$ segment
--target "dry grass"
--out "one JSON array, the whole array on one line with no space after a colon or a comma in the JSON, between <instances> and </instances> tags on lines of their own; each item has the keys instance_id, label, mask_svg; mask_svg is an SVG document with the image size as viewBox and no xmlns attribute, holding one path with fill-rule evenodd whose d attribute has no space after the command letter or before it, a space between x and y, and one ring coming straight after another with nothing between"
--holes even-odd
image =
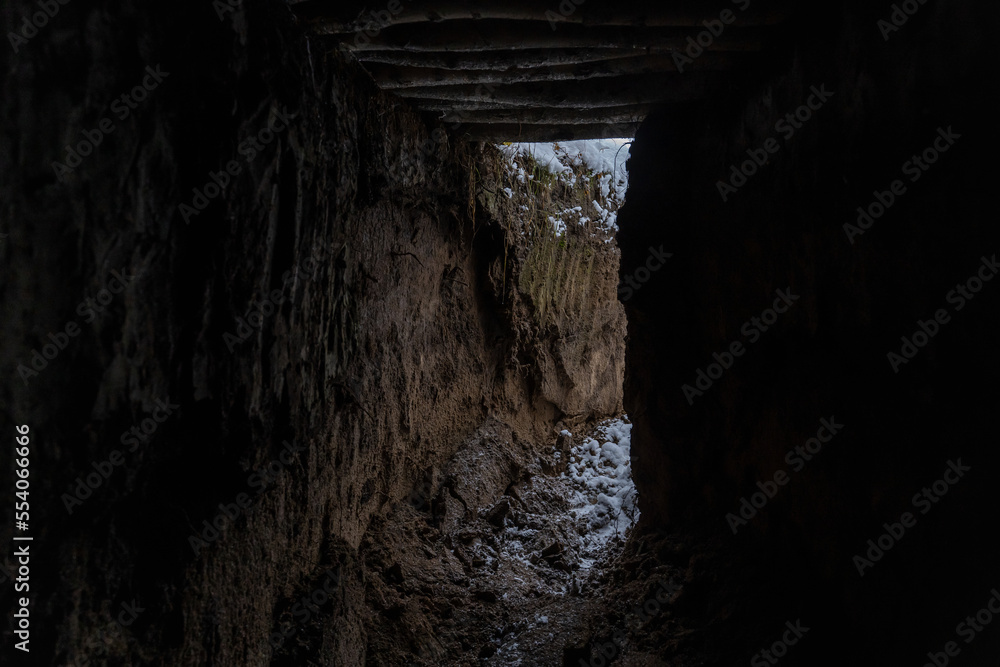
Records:
<instances>
[{"instance_id":1,"label":"dry grass","mask_svg":"<svg viewBox=\"0 0 1000 667\"><path fill-rule=\"evenodd\" d=\"M600 254L615 252L615 244L606 242L610 234L596 221L601 217L594 200L606 209L615 206L601 195L595 175L582 166L572 168L575 179L554 174L529 156L517 155L513 161L500 150L488 147L486 154L490 171L497 176L491 184L483 184L488 207L501 223L506 233L507 247L517 252L516 282L518 287L534 307L537 323L543 327L553 325L561 329L565 323L587 318L594 303L592 296L595 291L594 267ZM564 220L565 231L558 233L551 220ZM517 176L522 172L526 175L522 180Z\"/></svg>"}]
</instances>

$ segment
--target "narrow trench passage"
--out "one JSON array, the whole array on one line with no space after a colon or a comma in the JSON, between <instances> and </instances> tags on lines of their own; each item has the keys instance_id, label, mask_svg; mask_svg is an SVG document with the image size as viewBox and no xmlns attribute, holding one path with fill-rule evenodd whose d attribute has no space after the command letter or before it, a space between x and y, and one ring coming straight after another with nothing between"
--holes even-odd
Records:
<instances>
[{"instance_id":1,"label":"narrow trench passage","mask_svg":"<svg viewBox=\"0 0 1000 667\"><path fill-rule=\"evenodd\" d=\"M419 644L411 664L461 665L481 660L488 665L561 665L567 639L587 640L580 621L597 611L612 563L620 554L638 513L628 462L630 424L620 418L601 422L590 434L575 438L564 430L556 445L540 453L537 464L523 470L522 482L510 485L496 504L471 513L436 515L432 503L405 505L390 517L393 532L402 537L402 544L385 571L391 574L385 590L392 589L388 618L398 617L411 604L427 604L429 616L436 617L434 643ZM455 505L457 497L449 495L442 502ZM420 588L434 592L425 598Z\"/></svg>"},{"instance_id":2,"label":"narrow trench passage","mask_svg":"<svg viewBox=\"0 0 1000 667\"><path fill-rule=\"evenodd\" d=\"M996 526L1000 290L995 196L1000 90L994 84L996 0L802 3L724 0L717 7L677 1L378 0L223 0L182 12L169 3L6 0L0 17L9 46L0 57L0 410L8 446L1 447L0 607L17 611L0 629L0 664L256 667L638 667L994 665L1000 652L1000 552Z\"/></svg>"},{"instance_id":3,"label":"narrow trench passage","mask_svg":"<svg viewBox=\"0 0 1000 667\"><path fill-rule=\"evenodd\" d=\"M495 500L479 508L467 501L463 486L485 484L512 444L502 436L503 428L486 429L467 441L455 456L468 464L443 475L430 475L389 518L383 534L403 535L402 546L388 553L375 547L371 568L389 573L378 604L386 605L388 618L401 619L416 605L428 612L436 639L419 645L407 664L560 665L567 659L567 645L584 654L589 637L582 621L599 610L607 581L639 517L638 498L632 478L630 421L619 411L603 418L575 416L569 425L560 421L544 441L525 443L528 462ZM550 345L567 355L574 339L602 340L596 333L610 326L618 335L573 362L614 368L609 385L595 388L611 397L611 405L620 406L624 331L613 326L620 318L618 295L608 282L594 282L595 265L608 264L610 277L618 275L617 212L626 196L629 138L533 144L499 144L504 179L496 194L507 204L503 224L524 267L518 287L533 298L535 325L554 329ZM609 312L618 317L608 321L597 314Z\"/></svg>"},{"instance_id":4,"label":"narrow trench passage","mask_svg":"<svg viewBox=\"0 0 1000 667\"><path fill-rule=\"evenodd\" d=\"M519 493L514 490L486 515L491 524L503 523L494 537L497 567L488 561L486 567L496 568L487 581L502 593L500 597L511 614L511 620L495 630L496 654L486 647L479 653L491 665L528 665L546 663L559 664L554 658L565 649L560 645L587 614L582 608L599 600L615 557L620 555L628 535L639 515L628 456L630 424L620 418L601 422L594 431L581 437L567 450L557 446L541 460L542 472L529 478ZM564 429L559 440L567 447L574 436Z\"/></svg>"}]
</instances>

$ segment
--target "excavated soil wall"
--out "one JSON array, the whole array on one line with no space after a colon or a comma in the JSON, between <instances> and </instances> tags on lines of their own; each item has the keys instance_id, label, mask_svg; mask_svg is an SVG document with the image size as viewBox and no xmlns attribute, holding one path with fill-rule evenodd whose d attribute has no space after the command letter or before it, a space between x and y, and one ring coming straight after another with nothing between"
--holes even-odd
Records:
<instances>
[{"instance_id":1,"label":"excavated soil wall","mask_svg":"<svg viewBox=\"0 0 1000 667\"><path fill-rule=\"evenodd\" d=\"M618 256L612 245L587 244L590 266L577 289L584 306L543 327L531 299L517 288L527 241L511 231L489 194L503 178L494 149L456 144L373 86L363 72L327 44L305 38L282 3L205 3L189 12L147 1L100 5L74 1L16 52L4 52L2 182L6 239L0 247L4 433L23 423L32 429L32 664L159 664L164 665L373 664L365 565L357 552L373 520L415 495L440 499L450 458L471 447L491 455L448 483L470 508L492 504L565 424L587 422L621 412L624 316L614 299ZM303 597L322 587L330 598L271 656L270 639ZM5 31L15 29L34 5L16 1L3 6ZM56 357L32 367L32 353L72 330ZM124 604L140 610L125 628L115 622ZM95 490L79 486L110 464ZM9 579L2 590L4 609L15 597ZM11 448L4 447L0 469L12 469Z\"/></svg>"},{"instance_id":2,"label":"excavated soil wall","mask_svg":"<svg viewBox=\"0 0 1000 667\"><path fill-rule=\"evenodd\" d=\"M991 512L997 476L995 371L1000 363L996 342L1000 289L976 276L991 276L1000 245L993 220L998 98L994 87L981 85L993 47L979 26L996 23L996 8L986 3L934 2L892 19L894 5L818 7L800 14L787 55L770 77L714 99L647 118L632 148L629 197L620 214L623 276L647 261L651 246L674 254L625 305L629 322L625 406L633 421L633 462L645 527L697 532L716 540L714 565L703 567L715 583L703 592L697 623L724 627L712 645L729 659L745 661L788 621L800 619L812 629L784 661L797 664L919 664L953 637L956 622L982 607L997 577ZM868 550L907 511L916 523L900 538L882 538L892 551ZM912 499L947 474L947 498ZM960 478L950 462L972 467Z\"/></svg>"}]
</instances>

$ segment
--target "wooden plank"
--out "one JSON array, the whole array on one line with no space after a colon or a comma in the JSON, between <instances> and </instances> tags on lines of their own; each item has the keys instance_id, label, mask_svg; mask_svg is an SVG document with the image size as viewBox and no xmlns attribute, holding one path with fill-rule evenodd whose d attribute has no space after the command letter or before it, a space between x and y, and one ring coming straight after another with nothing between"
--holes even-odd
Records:
<instances>
[{"instance_id":1,"label":"wooden plank","mask_svg":"<svg viewBox=\"0 0 1000 667\"><path fill-rule=\"evenodd\" d=\"M507 83L583 80L637 74L653 74L678 71L673 56L663 55L629 57L595 62L541 67L511 67L489 70L457 70L451 69L396 66L379 63L364 63L363 65L380 87L387 90L429 86L488 83L492 84ZM748 65L754 54L737 54L713 52L704 54L692 63L682 66L684 72L692 71L729 70Z\"/></svg>"},{"instance_id":2,"label":"wooden plank","mask_svg":"<svg viewBox=\"0 0 1000 667\"><path fill-rule=\"evenodd\" d=\"M468 124L446 129L450 135L460 141L484 141L497 142L508 141L541 142L564 141L605 138L633 138L640 123L606 124L600 123L589 125L529 125L507 124Z\"/></svg>"},{"instance_id":3,"label":"wooden plank","mask_svg":"<svg viewBox=\"0 0 1000 667\"><path fill-rule=\"evenodd\" d=\"M394 50L383 51L371 50L355 52L355 57L363 63L375 63L407 67L461 70L505 70L514 67L539 67L607 61L612 59L642 55L647 53L642 49L622 49L594 47L590 48L550 49L534 49L483 51L474 53L417 51L413 52Z\"/></svg>"},{"instance_id":4,"label":"wooden plank","mask_svg":"<svg viewBox=\"0 0 1000 667\"><path fill-rule=\"evenodd\" d=\"M585 109L575 108L524 108L520 109L500 108L496 109L460 110L450 109L443 111L429 112L435 120L445 124L455 123L470 124L526 124L571 125L636 123L642 121L656 106L651 104L638 104L624 106L589 108Z\"/></svg>"},{"instance_id":5,"label":"wooden plank","mask_svg":"<svg viewBox=\"0 0 1000 667\"><path fill-rule=\"evenodd\" d=\"M582 85L574 81L564 81L535 83L459 85L418 87L396 90L395 94L408 99L418 108L429 102L448 102L453 108L472 110L480 108L479 104L500 105L510 108L527 108L538 107L582 109L657 103L690 101L702 97L713 87L725 84L730 79L719 73L695 73L686 74L666 74L622 77L610 79L596 79Z\"/></svg>"}]
</instances>

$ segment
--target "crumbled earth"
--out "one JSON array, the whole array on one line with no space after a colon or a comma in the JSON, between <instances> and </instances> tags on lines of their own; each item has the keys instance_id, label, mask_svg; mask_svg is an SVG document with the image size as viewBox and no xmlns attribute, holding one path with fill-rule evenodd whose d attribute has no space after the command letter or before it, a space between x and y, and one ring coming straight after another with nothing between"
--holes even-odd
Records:
<instances>
[{"instance_id":1,"label":"crumbled earth","mask_svg":"<svg viewBox=\"0 0 1000 667\"><path fill-rule=\"evenodd\" d=\"M622 557L626 540L638 517L628 455L630 423L623 419L602 421L581 438L564 429L536 463L525 467L518 482L509 486L497 502L478 511L466 510L466 500L447 477L435 494L412 494L410 503L401 503L363 549L367 554L366 570L379 573L368 582L369 603L378 612L371 620L369 655L380 655L381 664L446 665L562 665L570 654L584 656L594 634L588 619L603 614L610 566ZM490 459L490 452L479 452L471 457Z\"/></svg>"},{"instance_id":2,"label":"crumbled earth","mask_svg":"<svg viewBox=\"0 0 1000 667\"><path fill-rule=\"evenodd\" d=\"M508 486L497 501L478 510L466 509L483 485L467 486L460 482L470 462L478 462L487 480L497 466L506 465L501 428L476 435L435 482L424 484L393 510L362 545L369 616L366 620L368 665L574 667L611 664L633 667L697 667L709 664L711 634L702 630L726 619L732 609L704 607L690 591L702 590L726 570L726 550L689 536L645 532L639 527L629 460L631 426L625 417L576 428L579 436L562 429L535 463L524 467L517 483Z\"/></svg>"}]
</instances>

